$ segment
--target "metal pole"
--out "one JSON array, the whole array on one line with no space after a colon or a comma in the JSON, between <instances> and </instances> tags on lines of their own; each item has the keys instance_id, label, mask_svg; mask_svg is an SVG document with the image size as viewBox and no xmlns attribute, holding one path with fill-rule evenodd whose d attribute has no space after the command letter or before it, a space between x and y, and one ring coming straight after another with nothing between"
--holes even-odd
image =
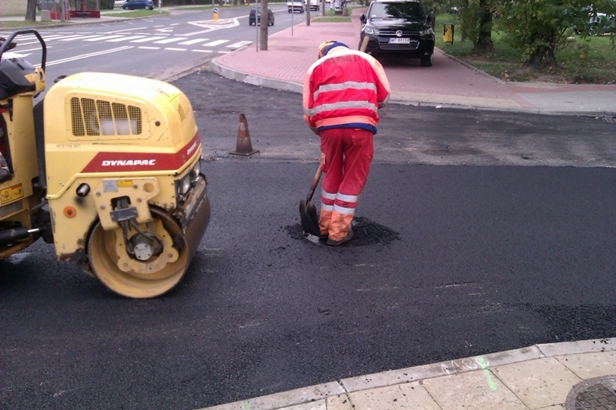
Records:
<instances>
[{"instance_id":1,"label":"metal pole","mask_svg":"<svg viewBox=\"0 0 616 410\"><path fill-rule=\"evenodd\" d=\"M256 0L255 5L255 17L256 37L256 50L258 53L259 49L259 34L258 13L260 9L259 0Z\"/></svg>"}]
</instances>

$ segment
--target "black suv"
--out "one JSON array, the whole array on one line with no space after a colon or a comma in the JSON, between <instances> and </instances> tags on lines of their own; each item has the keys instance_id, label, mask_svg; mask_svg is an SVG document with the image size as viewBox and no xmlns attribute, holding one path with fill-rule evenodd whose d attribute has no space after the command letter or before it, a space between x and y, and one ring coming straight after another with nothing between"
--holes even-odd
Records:
<instances>
[{"instance_id":1,"label":"black suv","mask_svg":"<svg viewBox=\"0 0 616 410\"><path fill-rule=\"evenodd\" d=\"M369 40L365 51L377 58L382 55L387 55L421 59L421 66L431 67L435 40L435 35L431 25L431 18L425 11L420 2L416 0L377 0L371 2L366 13L360 15L361 26L360 39L360 48L366 36Z\"/></svg>"}]
</instances>

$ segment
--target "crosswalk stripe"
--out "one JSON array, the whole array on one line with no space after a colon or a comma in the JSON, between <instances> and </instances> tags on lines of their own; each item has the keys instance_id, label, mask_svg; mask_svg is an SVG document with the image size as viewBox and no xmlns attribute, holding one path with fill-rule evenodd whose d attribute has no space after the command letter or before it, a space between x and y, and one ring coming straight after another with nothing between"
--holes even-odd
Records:
<instances>
[{"instance_id":1,"label":"crosswalk stripe","mask_svg":"<svg viewBox=\"0 0 616 410\"><path fill-rule=\"evenodd\" d=\"M177 44L186 45L190 45L198 43L207 41L209 39L205 38L207 39L196 39L185 41L179 43Z\"/></svg>"},{"instance_id":2,"label":"crosswalk stripe","mask_svg":"<svg viewBox=\"0 0 616 410\"><path fill-rule=\"evenodd\" d=\"M228 42L230 40L217 40L209 43L203 44L202 45L202 46L207 47L211 47L223 44Z\"/></svg>"},{"instance_id":3,"label":"crosswalk stripe","mask_svg":"<svg viewBox=\"0 0 616 410\"><path fill-rule=\"evenodd\" d=\"M112 35L110 36L100 36L93 38L83 40L86 41L91 42L96 41L100 41L98 40L104 41L113 38L124 37L121 35Z\"/></svg>"},{"instance_id":4,"label":"crosswalk stripe","mask_svg":"<svg viewBox=\"0 0 616 410\"><path fill-rule=\"evenodd\" d=\"M61 41L66 39L67 40L71 40L76 38L80 36L78 35L72 35L68 36L65 35L61 36L57 36L53 38L50 38L44 37L45 42L50 41Z\"/></svg>"},{"instance_id":5,"label":"crosswalk stripe","mask_svg":"<svg viewBox=\"0 0 616 410\"><path fill-rule=\"evenodd\" d=\"M181 41L186 39L182 37L177 38L175 37L171 37L173 38L169 38L162 40L156 41L153 43L160 44L165 44Z\"/></svg>"},{"instance_id":6,"label":"crosswalk stripe","mask_svg":"<svg viewBox=\"0 0 616 410\"><path fill-rule=\"evenodd\" d=\"M61 41L67 41L84 40L89 38L98 37L100 37L97 35L85 35L87 36L82 36L63 38L59 38L56 40ZM46 41L49 39L45 39Z\"/></svg>"},{"instance_id":7,"label":"crosswalk stripe","mask_svg":"<svg viewBox=\"0 0 616 410\"><path fill-rule=\"evenodd\" d=\"M152 37L142 39L129 41L132 43L144 43L150 41L154 41L154 40L166 38L167 37L161 36L156 36Z\"/></svg>"},{"instance_id":8,"label":"crosswalk stripe","mask_svg":"<svg viewBox=\"0 0 616 410\"><path fill-rule=\"evenodd\" d=\"M141 35L137 35L135 36L123 37L123 38L107 40L107 42L115 42L128 41L134 39L140 39L146 37L146 36Z\"/></svg>"},{"instance_id":9,"label":"crosswalk stripe","mask_svg":"<svg viewBox=\"0 0 616 410\"><path fill-rule=\"evenodd\" d=\"M174 43L185 46L192 45L197 45L200 47L214 47L222 45L231 41L223 39L208 42L208 38L187 39L187 37L159 36L152 36L145 33L135 33L111 34L102 35L98 34L68 34L43 36L46 42L53 41L61 41L65 42L76 41L81 41L96 42L94 41L121 43L119 42L166 44ZM193 49L165 47L161 49L172 51L191 51L199 53L211 53L213 50L205 49ZM234 50L246 45L252 44L254 41L240 41L225 46L227 49ZM137 47L141 49L159 50L162 47ZM25 36L20 39L35 40L35 36ZM24 44L20 41L20 45Z\"/></svg>"},{"instance_id":10,"label":"crosswalk stripe","mask_svg":"<svg viewBox=\"0 0 616 410\"><path fill-rule=\"evenodd\" d=\"M225 46L228 48L230 48L234 49L239 48L245 45L251 44L253 42L251 41L242 41L229 45Z\"/></svg>"}]
</instances>

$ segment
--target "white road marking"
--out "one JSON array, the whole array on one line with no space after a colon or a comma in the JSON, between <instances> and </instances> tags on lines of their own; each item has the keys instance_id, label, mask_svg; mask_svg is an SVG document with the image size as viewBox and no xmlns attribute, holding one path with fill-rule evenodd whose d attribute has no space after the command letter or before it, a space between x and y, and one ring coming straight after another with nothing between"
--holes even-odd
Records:
<instances>
[{"instance_id":1,"label":"white road marking","mask_svg":"<svg viewBox=\"0 0 616 410\"><path fill-rule=\"evenodd\" d=\"M171 37L173 38L169 38L162 40L156 41L153 43L158 44L165 44L182 41L183 40L185 40L185 38L181 37Z\"/></svg>"},{"instance_id":2,"label":"white road marking","mask_svg":"<svg viewBox=\"0 0 616 410\"><path fill-rule=\"evenodd\" d=\"M55 40L62 41L71 41L85 36L79 35L71 35L69 36L63 36L65 37L55 39Z\"/></svg>"},{"instance_id":3,"label":"white road marking","mask_svg":"<svg viewBox=\"0 0 616 410\"><path fill-rule=\"evenodd\" d=\"M245 45L251 44L253 42L251 41L242 41L229 45L225 46L228 48L236 49L241 47Z\"/></svg>"},{"instance_id":4,"label":"white road marking","mask_svg":"<svg viewBox=\"0 0 616 410\"><path fill-rule=\"evenodd\" d=\"M211 53L214 51L210 50L192 50L193 52L202 53Z\"/></svg>"},{"instance_id":5,"label":"white road marking","mask_svg":"<svg viewBox=\"0 0 616 410\"><path fill-rule=\"evenodd\" d=\"M141 46L139 47L138 48L138 49L151 50L158 50L161 48L159 47L153 47L145 46Z\"/></svg>"},{"instance_id":6,"label":"white road marking","mask_svg":"<svg viewBox=\"0 0 616 410\"><path fill-rule=\"evenodd\" d=\"M102 40L103 41L113 38L124 37L123 35L109 35L105 36L101 36L94 38L83 40L90 42Z\"/></svg>"},{"instance_id":7,"label":"white road marking","mask_svg":"<svg viewBox=\"0 0 616 410\"><path fill-rule=\"evenodd\" d=\"M129 42L133 43L144 43L146 42L155 40L160 39L167 38L165 37L157 36L159 37L151 37L143 39L137 40L133 40Z\"/></svg>"},{"instance_id":8,"label":"white road marking","mask_svg":"<svg viewBox=\"0 0 616 410\"><path fill-rule=\"evenodd\" d=\"M164 50L175 51L185 51L188 49L182 48L164 48Z\"/></svg>"},{"instance_id":9,"label":"white road marking","mask_svg":"<svg viewBox=\"0 0 616 410\"><path fill-rule=\"evenodd\" d=\"M220 45L228 42L230 40L218 40L208 43L204 44L201 46L208 47L212 47Z\"/></svg>"},{"instance_id":10,"label":"white road marking","mask_svg":"<svg viewBox=\"0 0 616 410\"><path fill-rule=\"evenodd\" d=\"M196 39L184 41L179 43L179 44L184 45L189 45L204 42L210 40L206 38L205 39L201 38L202 39Z\"/></svg>"},{"instance_id":11,"label":"white road marking","mask_svg":"<svg viewBox=\"0 0 616 410\"><path fill-rule=\"evenodd\" d=\"M46 66L50 66L64 63L83 59L96 56L127 50L133 48L132 46L124 46L113 49L97 52L75 56L59 60L48 62L47 61ZM36 66L37 67L41 66L38 63Z\"/></svg>"},{"instance_id":12,"label":"white road marking","mask_svg":"<svg viewBox=\"0 0 616 410\"><path fill-rule=\"evenodd\" d=\"M9 51L3 53L2 57L7 59L16 58L24 58L30 55L30 53L26 54L17 53Z\"/></svg>"},{"instance_id":13,"label":"white road marking","mask_svg":"<svg viewBox=\"0 0 616 410\"><path fill-rule=\"evenodd\" d=\"M124 37L117 39L106 40L106 42L119 42L131 40L136 39L140 39L146 37L142 35L136 35L134 36Z\"/></svg>"},{"instance_id":14,"label":"white road marking","mask_svg":"<svg viewBox=\"0 0 616 410\"><path fill-rule=\"evenodd\" d=\"M61 38L57 40L59 41L69 41L80 40L84 40L88 38L98 37L98 35L89 35L85 36L79 36L75 38Z\"/></svg>"}]
</instances>

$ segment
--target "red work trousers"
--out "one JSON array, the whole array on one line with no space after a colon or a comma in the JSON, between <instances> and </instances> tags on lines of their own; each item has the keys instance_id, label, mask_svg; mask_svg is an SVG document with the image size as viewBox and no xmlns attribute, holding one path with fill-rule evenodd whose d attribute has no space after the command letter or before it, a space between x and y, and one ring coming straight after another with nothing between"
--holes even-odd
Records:
<instances>
[{"instance_id":1,"label":"red work trousers","mask_svg":"<svg viewBox=\"0 0 616 410\"><path fill-rule=\"evenodd\" d=\"M366 130L350 128L336 128L319 132L322 157L322 168L324 175L321 184L322 189L319 222L320 233L335 241L343 240L349 232L359 197L366 182L373 155L373 133Z\"/></svg>"}]
</instances>

